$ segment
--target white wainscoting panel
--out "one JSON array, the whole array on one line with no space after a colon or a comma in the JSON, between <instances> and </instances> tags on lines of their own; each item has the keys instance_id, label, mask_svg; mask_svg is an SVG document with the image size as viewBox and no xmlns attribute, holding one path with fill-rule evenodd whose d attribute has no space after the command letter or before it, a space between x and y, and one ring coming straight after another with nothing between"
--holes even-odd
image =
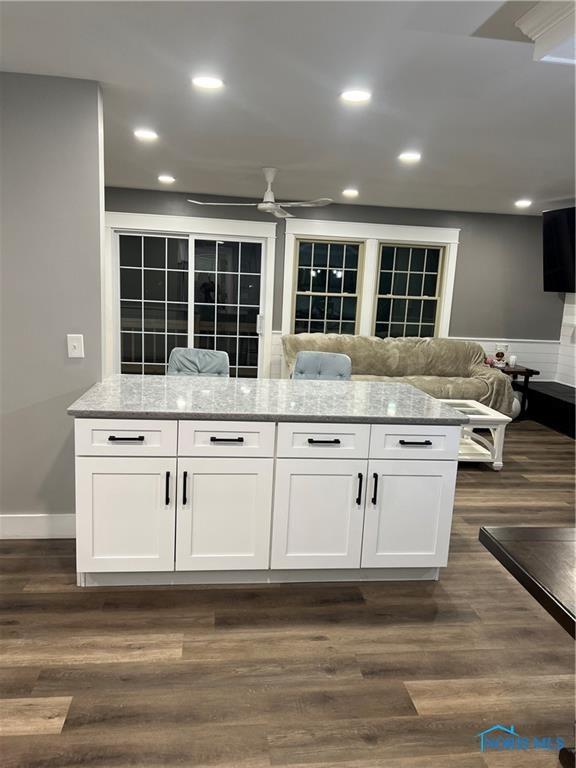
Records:
<instances>
[{"instance_id":1,"label":"white wainscoting panel","mask_svg":"<svg viewBox=\"0 0 576 768\"><path fill-rule=\"evenodd\" d=\"M559 345L556 378L558 382L571 386L576 386L576 294L566 294L565 299L560 341Z\"/></svg>"}]
</instances>

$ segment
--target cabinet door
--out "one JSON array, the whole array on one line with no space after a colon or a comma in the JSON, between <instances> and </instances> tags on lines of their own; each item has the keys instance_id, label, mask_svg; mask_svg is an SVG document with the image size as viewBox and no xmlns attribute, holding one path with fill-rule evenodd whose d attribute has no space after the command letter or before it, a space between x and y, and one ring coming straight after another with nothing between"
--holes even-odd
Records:
<instances>
[{"instance_id":1,"label":"cabinet door","mask_svg":"<svg viewBox=\"0 0 576 768\"><path fill-rule=\"evenodd\" d=\"M81 572L98 572L173 571L176 481L176 458L98 457L79 457L76 461L77 568Z\"/></svg>"},{"instance_id":2,"label":"cabinet door","mask_svg":"<svg viewBox=\"0 0 576 768\"><path fill-rule=\"evenodd\" d=\"M375 460L369 462L369 485L367 493L362 552L362 567L438 567L446 565L447 561L457 466L456 461L426 461Z\"/></svg>"},{"instance_id":3,"label":"cabinet door","mask_svg":"<svg viewBox=\"0 0 576 768\"><path fill-rule=\"evenodd\" d=\"M227 458L179 458L179 500L177 516L176 555L176 570L242 570L267 569L269 565L270 533L273 473L273 459Z\"/></svg>"},{"instance_id":4,"label":"cabinet door","mask_svg":"<svg viewBox=\"0 0 576 768\"><path fill-rule=\"evenodd\" d=\"M360 564L365 485L367 462L362 460L314 459L277 459L271 564L273 569L289 569L358 568Z\"/></svg>"}]
</instances>

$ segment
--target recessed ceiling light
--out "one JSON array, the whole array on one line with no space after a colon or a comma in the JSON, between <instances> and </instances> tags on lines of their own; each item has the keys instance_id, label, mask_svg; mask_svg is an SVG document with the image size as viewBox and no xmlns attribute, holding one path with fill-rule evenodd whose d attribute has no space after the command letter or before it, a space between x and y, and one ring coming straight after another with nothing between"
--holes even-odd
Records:
<instances>
[{"instance_id":1,"label":"recessed ceiling light","mask_svg":"<svg viewBox=\"0 0 576 768\"><path fill-rule=\"evenodd\" d=\"M350 198L354 198L358 197L359 193L358 189L354 188L347 188L343 190L342 191L342 195L345 197Z\"/></svg>"},{"instance_id":2,"label":"recessed ceiling light","mask_svg":"<svg viewBox=\"0 0 576 768\"><path fill-rule=\"evenodd\" d=\"M421 156L420 152L416 151L408 150L410 151L405 151L401 153L398 157L400 161L407 164L420 162Z\"/></svg>"},{"instance_id":3,"label":"recessed ceiling light","mask_svg":"<svg viewBox=\"0 0 576 768\"><path fill-rule=\"evenodd\" d=\"M515 202L515 206L518 208L527 208L531 206L532 205L532 201L528 199L520 199L516 201Z\"/></svg>"},{"instance_id":4,"label":"recessed ceiling light","mask_svg":"<svg viewBox=\"0 0 576 768\"><path fill-rule=\"evenodd\" d=\"M145 128L141 128L134 130L134 136L138 139L142 141L153 141L158 139L158 134L154 130Z\"/></svg>"},{"instance_id":5,"label":"recessed ceiling light","mask_svg":"<svg viewBox=\"0 0 576 768\"><path fill-rule=\"evenodd\" d=\"M162 174L158 176L158 181L164 184L171 184L175 182L175 177L169 174Z\"/></svg>"},{"instance_id":6,"label":"recessed ceiling light","mask_svg":"<svg viewBox=\"0 0 576 768\"><path fill-rule=\"evenodd\" d=\"M355 89L350 89L352 90L347 90L341 93L341 99L348 103L353 103L357 104L366 103L370 101L371 97L371 93L367 90Z\"/></svg>"},{"instance_id":7,"label":"recessed ceiling light","mask_svg":"<svg viewBox=\"0 0 576 768\"><path fill-rule=\"evenodd\" d=\"M222 88L224 84L220 78L213 76L204 75L193 77L192 82L195 87L200 89L207 90L217 90Z\"/></svg>"}]
</instances>

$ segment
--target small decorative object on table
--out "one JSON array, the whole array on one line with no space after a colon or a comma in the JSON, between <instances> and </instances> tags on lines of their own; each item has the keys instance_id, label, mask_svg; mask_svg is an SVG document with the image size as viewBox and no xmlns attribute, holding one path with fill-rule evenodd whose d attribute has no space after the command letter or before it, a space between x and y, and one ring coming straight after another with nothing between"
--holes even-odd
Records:
<instances>
[{"instance_id":1,"label":"small decorative object on table","mask_svg":"<svg viewBox=\"0 0 576 768\"><path fill-rule=\"evenodd\" d=\"M494 355L494 361L493 366L501 369L505 368L507 364L507 357L509 348L509 344L497 344Z\"/></svg>"}]
</instances>

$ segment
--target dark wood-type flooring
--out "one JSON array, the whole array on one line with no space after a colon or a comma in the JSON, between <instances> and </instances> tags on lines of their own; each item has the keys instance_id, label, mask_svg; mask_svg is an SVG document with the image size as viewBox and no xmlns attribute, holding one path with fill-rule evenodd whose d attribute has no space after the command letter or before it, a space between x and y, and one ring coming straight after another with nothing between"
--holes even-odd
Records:
<instances>
[{"instance_id":1,"label":"dark wood-type flooring","mask_svg":"<svg viewBox=\"0 0 576 768\"><path fill-rule=\"evenodd\" d=\"M511 425L507 435L504 470L498 474L485 465L462 465L459 477L450 562L437 583L398 583L221 588L136 588L81 590L75 587L73 541L0 542L2 599L0 655L0 766L14 768L216 766L230 768L376 768L545 768L558 765L555 752L480 753L476 733L494 724L514 725L520 735L572 737L574 715L573 640L477 541L480 525L573 525L573 441L528 420Z\"/></svg>"}]
</instances>

